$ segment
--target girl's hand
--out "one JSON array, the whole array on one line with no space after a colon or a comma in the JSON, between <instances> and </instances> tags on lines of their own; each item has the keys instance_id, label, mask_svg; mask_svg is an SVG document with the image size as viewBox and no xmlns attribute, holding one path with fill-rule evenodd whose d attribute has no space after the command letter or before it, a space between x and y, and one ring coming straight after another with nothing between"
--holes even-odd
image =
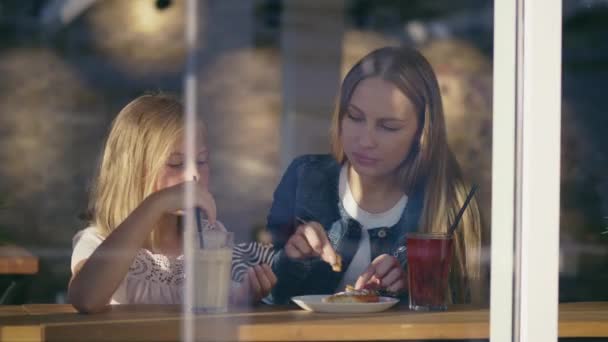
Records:
<instances>
[{"instance_id":1,"label":"girl's hand","mask_svg":"<svg viewBox=\"0 0 608 342\"><path fill-rule=\"evenodd\" d=\"M299 226L294 234L290 237L285 246L285 252L288 257L295 260L319 256L323 260L331 265L336 265L338 262L338 256L331 244L324 229L320 223L316 222L308 222Z\"/></svg>"},{"instance_id":2,"label":"girl's hand","mask_svg":"<svg viewBox=\"0 0 608 342\"><path fill-rule=\"evenodd\" d=\"M249 268L240 287L233 290L232 296L234 304L241 305L257 302L268 295L276 283L277 279L270 267L266 263Z\"/></svg>"},{"instance_id":3,"label":"girl's hand","mask_svg":"<svg viewBox=\"0 0 608 342\"><path fill-rule=\"evenodd\" d=\"M159 205L159 211L165 213L175 213L193 209L195 207L202 209L205 213L210 224L215 224L217 211L215 201L211 194L200 182L192 180L193 181L187 181L158 191L149 196L149 197ZM192 186L194 193L194 205L187 207L184 199L186 189Z\"/></svg>"},{"instance_id":4,"label":"girl's hand","mask_svg":"<svg viewBox=\"0 0 608 342\"><path fill-rule=\"evenodd\" d=\"M355 289L369 288L380 289L385 289L391 292L396 293L402 292L407 286L406 275L399 262L396 257L386 254L382 254L376 258L360 276L355 285Z\"/></svg>"}]
</instances>

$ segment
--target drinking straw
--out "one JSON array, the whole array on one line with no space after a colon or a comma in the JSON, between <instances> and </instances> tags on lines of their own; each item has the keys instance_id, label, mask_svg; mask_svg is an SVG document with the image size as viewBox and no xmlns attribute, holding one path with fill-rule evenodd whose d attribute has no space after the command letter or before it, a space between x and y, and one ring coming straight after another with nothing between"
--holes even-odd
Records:
<instances>
[{"instance_id":1,"label":"drinking straw","mask_svg":"<svg viewBox=\"0 0 608 342\"><path fill-rule=\"evenodd\" d=\"M198 234L199 246L202 249L204 247L203 236L201 218L201 210L199 207L195 207L195 215L197 227ZM194 176L192 180L197 181L196 176Z\"/></svg>"},{"instance_id":2,"label":"drinking straw","mask_svg":"<svg viewBox=\"0 0 608 342\"><path fill-rule=\"evenodd\" d=\"M196 219L198 235L199 243L201 249L202 249L204 245L203 242L203 236L201 218L201 209L197 207L198 208L195 208Z\"/></svg>"},{"instance_id":3,"label":"drinking straw","mask_svg":"<svg viewBox=\"0 0 608 342\"><path fill-rule=\"evenodd\" d=\"M459 211L454 221L450 227L448 231L449 235L453 235L461 219L465 209L466 209L469 203L476 191L479 185L475 184L474 184L471 189L462 207Z\"/></svg>"}]
</instances>

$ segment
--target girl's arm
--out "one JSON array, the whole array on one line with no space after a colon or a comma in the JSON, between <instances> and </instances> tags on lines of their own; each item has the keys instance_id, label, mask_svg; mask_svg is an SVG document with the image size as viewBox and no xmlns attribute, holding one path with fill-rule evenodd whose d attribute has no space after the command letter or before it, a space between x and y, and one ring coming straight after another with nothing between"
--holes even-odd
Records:
<instances>
[{"instance_id":1,"label":"girl's arm","mask_svg":"<svg viewBox=\"0 0 608 342\"><path fill-rule=\"evenodd\" d=\"M89 313L98 312L107 305L111 297L125 276L138 250L143 244L160 216L154 196L150 196L138 207L107 237L88 259L82 261L77 266L68 288L68 299L79 312Z\"/></svg>"},{"instance_id":2,"label":"girl's arm","mask_svg":"<svg viewBox=\"0 0 608 342\"><path fill-rule=\"evenodd\" d=\"M233 287L231 290L231 300L234 305L242 305L255 304L268 295L277 282L277 279L271 268L268 264L259 264L247 269L242 282L238 287Z\"/></svg>"},{"instance_id":3,"label":"girl's arm","mask_svg":"<svg viewBox=\"0 0 608 342\"><path fill-rule=\"evenodd\" d=\"M81 262L75 267L75 271L68 288L68 299L79 312L91 313L100 311L109 303L110 299L124 278L137 252L143 245L150 232L164 213L171 213L181 209L183 201L183 195L186 182L157 192L144 200L97 248L89 258ZM199 190L196 197L196 206L204 209L211 223L215 223L215 204L210 194L205 190Z\"/></svg>"}]
</instances>

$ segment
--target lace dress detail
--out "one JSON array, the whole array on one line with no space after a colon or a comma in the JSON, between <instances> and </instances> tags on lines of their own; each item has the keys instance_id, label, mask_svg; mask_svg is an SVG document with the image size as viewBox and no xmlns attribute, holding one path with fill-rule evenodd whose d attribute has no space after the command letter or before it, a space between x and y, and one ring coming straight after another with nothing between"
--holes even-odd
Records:
<instances>
[{"instance_id":1,"label":"lace dress detail","mask_svg":"<svg viewBox=\"0 0 608 342\"><path fill-rule=\"evenodd\" d=\"M155 254L148 250L140 248L124 280L126 288L126 299L128 303L164 304L177 304L182 302L182 288L185 276L183 256L175 257L170 257L160 254Z\"/></svg>"},{"instance_id":2,"label":"lace dress detail","mask_svg":"<svg viewBox=\"0 0 608 342\"><path fill-rule=\"evenodd\" d=\"M169 258L164 255L154 254L147 250L140 250L137 255L132 265L130 266L128 276L136 278L141 278L156 283L179 286L183 285L184 277L184 273L183 256L178 257L173 259Z\"/></svg>"},{"instance_id":3,"label":"lace dress detail","mask_svg":"<svg viewBox=\"0 0 608 342\"><path fill-rule=\"evenodd\" d=\"M170 257L163 254L156 254L146 249L140 249L136 255L125 277L111 298L111 304L182 304L183 289L185 279L184 256ZM263 245L256 242L236 244L233 250L232 270L231 275L233 282L242 282L248 268L264 263L272 266L276 253L271 245ZM80 261L87 259L102 242L103 238L92 228L88 228L77 233L73 240L74 246L71 264L72 273Z\"/></svg>"},{"instance_id":4,"label":"lace dress detail","mask_svg":"<svg viewBox=\"0 0 608 342\"><path fill-rule=\"evenodd\" d=\"M125 278L128 302L134 303L173 304L181 303L184 280L185 280L183 256L171 258L161 254L155 254L145 249L140 249ZM248 268L262 264L267 264L272 266L276 252L271 245L264 245L255 243L242 243L234 246L233 252L231 278L235 282L242 282Z\"/></svg>"}]
</instances>

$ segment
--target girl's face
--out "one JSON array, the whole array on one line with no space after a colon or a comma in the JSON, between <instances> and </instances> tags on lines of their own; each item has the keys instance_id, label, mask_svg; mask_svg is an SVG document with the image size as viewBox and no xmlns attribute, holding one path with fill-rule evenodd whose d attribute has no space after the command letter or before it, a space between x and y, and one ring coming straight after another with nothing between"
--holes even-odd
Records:
<instances>
[{"instance_id":1,"label":"girl's face","mask_svg":"<svg viewBox=\"0 0 608 342\"><path fill-rule=\"evenodd\" d=\"M360 176L375 177L393 176L397 171L398 167L409 153L417 134L419 122L413 104L398 88L391 83L377 77L373 77L361 81L356 87L341 123L341 139L345 153L351 165Z\"/></svg>"},{"instance_id":2,"label":"girl's face","mask_svg":"<svg viewBox=\"0 0 608 342\"><path fill-rule=\"evenodd\" d=\"M175 144L160 172L158 178L155 191L176 185L185 181L196 179L198 180L200 185L206 187L208 186L209 178L208 151L205 145L201 146L197 151L195 158L195 162L196 164L191 167L187 167L186 162L186 156L183 149L183 145L180 140L179 144Z\"/></svg>"}]
</instances>

